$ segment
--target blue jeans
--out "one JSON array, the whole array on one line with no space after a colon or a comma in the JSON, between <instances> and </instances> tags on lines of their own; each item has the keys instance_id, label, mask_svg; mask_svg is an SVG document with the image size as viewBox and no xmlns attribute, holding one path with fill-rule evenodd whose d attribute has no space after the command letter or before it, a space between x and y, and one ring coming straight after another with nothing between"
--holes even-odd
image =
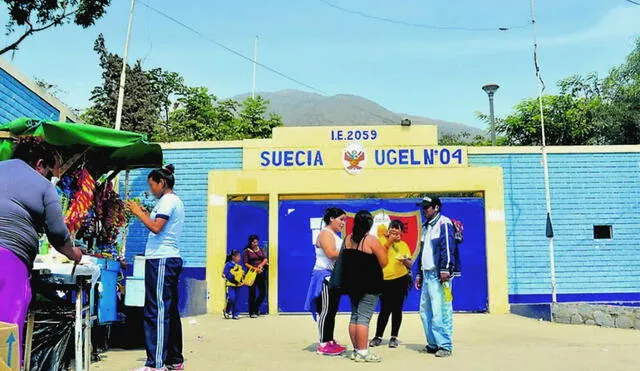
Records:
<instances>
[{"instance_id":1,"label":"blue jeans","mask_svg":"<svg viewBox=\"0 0 640 371\"><path fill-rule=\"evenodd\" d=\"M427 345L431 348L445 349L451 351L452 347L453 321L453 315L452 302L446 302L444 299L444 294L438 271L423 271L422 291L420 303L420 313L427 341Z\"/></svg>"}]
</instances>

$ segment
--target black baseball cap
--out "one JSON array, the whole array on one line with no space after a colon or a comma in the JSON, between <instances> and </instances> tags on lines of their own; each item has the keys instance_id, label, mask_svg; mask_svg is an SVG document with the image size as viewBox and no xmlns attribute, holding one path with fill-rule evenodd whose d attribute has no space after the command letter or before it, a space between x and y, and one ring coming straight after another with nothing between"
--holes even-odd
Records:
<instances>
[{"instance_id":1,"label":"black baseball cap","mask_svg":"<svg viewBox=\"0 0 640 371\"><path fill-rule=\"evenodd\" d=\"M427 208L431 206L433 207L437 206L440 207L442 206L441 202L439 198L435 196L431 197L429 196L425 196L420 202L415 205L422 207L420 208Z\"/></svg>"}]
</instances>

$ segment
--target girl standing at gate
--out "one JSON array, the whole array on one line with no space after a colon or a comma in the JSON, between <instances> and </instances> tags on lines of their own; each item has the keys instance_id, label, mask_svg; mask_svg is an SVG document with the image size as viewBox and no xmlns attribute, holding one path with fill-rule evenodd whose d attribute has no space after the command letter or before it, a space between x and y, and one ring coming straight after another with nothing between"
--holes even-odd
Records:
<instances>
[{"instance_id":1,"label":"girl standing at gate","mask_svg":"<svg viewBox=\"0 0 640 371\"><path fill-rule=\"evenodd\" d=\"M323 219L326 226L318 235L315 246L315 254L316 258L305 304L305 310L311 311L316 320L316 314L320 315L317 319L320 342L317 349L318 354L332 356L336 356L345 352L346 348L335 342L334 337L335 320L341 295L337 289L330 288L329 281L337 258L343 245L343 240L336 234L341 232L346 220L346 214L344 210L333 207L326 210Z\"/></svg>"},{"instance_id":2,"label":"girl standing at gate","mask_svg":"<svg viewBox=\"0 0 640 371\"><path fill-rule=\"evenodd\" d=\"M232 250L230 254L228 255L224 269L223 274L226 280L227 296L227 304L224 313L224 318L233 318L234 320L238 320L239 311L238 311L236 303L239 290L243 283L242 284L244 272L242 266L239 264L241 256L238 250Z\"/></svg>"},{"instance_id":3,"label":"girl standing at gate","mask_svg":"<svg viewBox=\"0 0 640 371\"><path fill-rule=\"evenodd\" d=\"M182 350L182 329L178 305L178 282L184 264L180 256L179 243L185 219L184 203L173 191L175 183L173 164L166 167L151 171L147 180L151 192L159 201L150 215L139 205L131 200L127 204L128 208L150 231L145 251L145 290L144 327L147 356L146 367L139 370L184 370Z\"/></svg>"},{"instance_id":4,"label":"girl standing at gate","mask_svg":"<svg viewBox=\"0 0 640 371\"><path fill-rule=\"evenodd\" d=\"M380 297L381 309L378 317L376 335L371 341L369 345L373 347L382 345L382 337L390 317L392 320L391 337L389 343L389 348L397 348L399 344L398 336L402 321L402 314L404 301L407 295L411 280L410 271L412 265L411 254L409 247L406 242L402 241L402 233L404 229L403 223L398 220L394 220L389 224L388 235L379 237L380 244L383 246L387 253L388 264L383 269L383 278L382 293Z\"/></svg>"}]
</instances>

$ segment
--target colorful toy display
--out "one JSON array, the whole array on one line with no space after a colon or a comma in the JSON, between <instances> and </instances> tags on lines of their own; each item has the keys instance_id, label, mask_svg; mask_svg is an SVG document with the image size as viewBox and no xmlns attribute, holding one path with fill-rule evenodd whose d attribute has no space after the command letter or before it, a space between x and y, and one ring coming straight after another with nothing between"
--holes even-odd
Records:
<instances>
[{"instance_id":1,"label":"colorful toy display","mask_svg":"<svg viewBox=\"0 0 640 371\"><path fill-rule=\"evenodd\" d=\"M65 222L71 234L74 235L78 232L83 223L88 216L89 211L93 204L93 199L95 188L95 181L87 169L81 169L76 174L76 190L74 193L73 198L65 215Z\"/></svg>"}]
</instances>

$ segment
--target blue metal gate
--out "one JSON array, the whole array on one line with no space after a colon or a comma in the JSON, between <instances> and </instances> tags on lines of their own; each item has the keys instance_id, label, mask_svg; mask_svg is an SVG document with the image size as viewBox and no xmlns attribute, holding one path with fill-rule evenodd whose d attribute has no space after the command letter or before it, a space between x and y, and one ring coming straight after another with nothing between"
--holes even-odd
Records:
<instances>
[{"instance_id":1,"label":"blue metal gate","mask_svg":"<svg viewBox=\"0 0 640 371\"><path fill-rule=\"evenodd\" d=\"M321 218L325 209L330 206L340 207L351 213L364 209L371 211L382 209L391 213L400 213L415 212L417 199L362 199L358 200L323 200L319 201L299 200L280 201L279 220L278 303L280 312L303 312L310 274L314 263L314 231L321 227ZM443 214L461 221L465 228L464 232L465 240L460 246L460 251L463 273L462 277L455 279L453 285L454 311L483 312L487 310L488 289L487 284L486 251L484 200L480 198L443 198ZM405 305L406 311L417 311L419 304L419 291L412 289ZM348 300L343 296L340 307L341 311L349 311Z\"/></svg>"}]
</instances>

